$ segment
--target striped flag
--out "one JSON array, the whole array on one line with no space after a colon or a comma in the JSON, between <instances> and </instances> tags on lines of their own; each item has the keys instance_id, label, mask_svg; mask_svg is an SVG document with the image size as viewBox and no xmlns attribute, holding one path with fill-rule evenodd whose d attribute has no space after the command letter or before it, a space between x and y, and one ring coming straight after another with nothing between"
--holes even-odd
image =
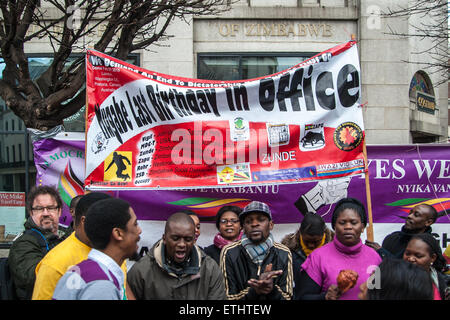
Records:
<instances>
[{"instance_id":1,"label":"striped flag","mask_svg":"<svg viewBox=\"0 0 450 320\"><path fill-rule=\"evenodd\" d=\"M83 184L78 178L75 174L73 170L69 160L65 168L64 172L60 174L60 177L58 185L58 190L60 194L62 199L67 206L70 206L71 201L75 196L84 194L84 189Z\"/></svg>"}]
</instances>

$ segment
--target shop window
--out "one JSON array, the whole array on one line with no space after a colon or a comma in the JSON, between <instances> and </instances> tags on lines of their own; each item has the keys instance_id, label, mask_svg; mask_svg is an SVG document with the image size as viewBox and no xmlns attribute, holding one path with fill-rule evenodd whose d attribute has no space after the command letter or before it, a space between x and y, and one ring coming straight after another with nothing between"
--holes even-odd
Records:
<instances>
[{"instance_id":1,"label":"shop window","mask_svg":"<svg viewBox=\"0 0 450 320\"><path fill-rule=\"evenodd\" d=\"M430 79L426 73L422 71L417 71L414 75L410 83L409 93L409 97L411 101L416 101L416 96L417 92L421 92L429 95L434 96L434 91L433 86Z\"/></svg>"},{"instance_id":2,"label":"shop window","mask_svg":"<svg viewBox=\"0 0 450 320\"><path fill-rule=\"evenodd\" d=\"M422 123L433 121L429 116L438 116L438 109L436 105L436 100L432 83L428 75L423 71L417 71L412 78L409 89L410 108L415 111L412 113L410 121L415 129L411 131L412 143L433 143L439 141L439 135L438 135L423 128ZM425 114L428 114L428 118L425 118Z\"/></svg>"},{"instance_id":3,"label":"shop window","mask_svg":"<svg viewBox=\"0 0 450 320\"><path fill-rule=\"evenodd\" d=\"M228 53L204 53L198 54L197 65L197 79L220 80L226 81L235 80L251 79L279 72L289 68L305 60L314 55L314 53L295 53L291 54L287 53L259 54L242 53L238 54Z\"/></svg>"}]
</instances>

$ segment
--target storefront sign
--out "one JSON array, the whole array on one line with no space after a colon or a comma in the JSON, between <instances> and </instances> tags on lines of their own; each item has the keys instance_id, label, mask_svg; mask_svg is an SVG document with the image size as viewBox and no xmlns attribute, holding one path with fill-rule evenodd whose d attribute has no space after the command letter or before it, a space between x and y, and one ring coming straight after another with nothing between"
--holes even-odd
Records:
<instances>
[{"instance_id":1,"label":"storefront sign","mask_svg":"<svg viewBox=\"0 0 450 320\"><path fill-rule=\"evenodd\" d=\"M328 38L333 36L333 28L331 24L317 23L284 23L280 22L266 23L248 23L244 22L240 23L218 23L218 32L221 37L235 37L239 36L252 37L287 37L285 38L294 37L312 37L316 38L319 37Z\"/></svg>"},{"instance_id":2,"label":"storefront sign","mask_svg":"<svg viewBox=\"0 0 450 320\"><path fill-rule=\"evenodd\" d=\"M424 93L419 91L416 91L416 97L417 109L420 111L428 113L434 115L436 107L435 97Z\"/></svg>"}]
</instances>

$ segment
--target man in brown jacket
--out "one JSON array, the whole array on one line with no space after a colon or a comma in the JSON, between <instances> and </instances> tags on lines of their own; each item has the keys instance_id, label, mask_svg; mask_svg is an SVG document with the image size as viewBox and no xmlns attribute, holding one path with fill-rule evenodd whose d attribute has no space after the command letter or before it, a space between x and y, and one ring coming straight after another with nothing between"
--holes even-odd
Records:
<instances>
[{"instance_id":1,"label":"man in brown jacket","mask_svg":"<svg viewBox=\"0 0 450 320\"><path fill-rule=\"evenodd\" d=\"M226 298L222 272L216 262L202 251L195 243L195 228L193 220L186 214L178 212L172 215L166 222L164 235L160 241L155 244L148 254L135 263L127 275L127 281L130 289L138 300L162 299L167 300L222 300Z\"/></svg>"}]
</instances>

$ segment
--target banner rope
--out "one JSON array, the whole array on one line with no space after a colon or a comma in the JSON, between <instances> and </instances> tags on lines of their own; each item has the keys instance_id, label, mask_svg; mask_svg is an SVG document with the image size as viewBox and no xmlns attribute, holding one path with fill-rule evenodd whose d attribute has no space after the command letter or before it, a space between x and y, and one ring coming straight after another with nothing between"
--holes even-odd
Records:
<instances>
[{"instance_id":1,"label":"banner rope","mask_svg":"<svg viewBox=\"0 0 450 320\"><path fill-rule=\"evenodd\" d=\"M429 177L428 173L426 176L429 184L434 195L436 199L440 199L439 198L436 193L435 189L434 189ZM445 214L450 221L450 216L449 214L443 205L441 201L439 201L439 203L441 206L441 207L445 213ZM421 146L417 145L417 152L419 157L421 161L425 161L422 158L420 151L420 147Z\"/></svg>"}]
</instances>

